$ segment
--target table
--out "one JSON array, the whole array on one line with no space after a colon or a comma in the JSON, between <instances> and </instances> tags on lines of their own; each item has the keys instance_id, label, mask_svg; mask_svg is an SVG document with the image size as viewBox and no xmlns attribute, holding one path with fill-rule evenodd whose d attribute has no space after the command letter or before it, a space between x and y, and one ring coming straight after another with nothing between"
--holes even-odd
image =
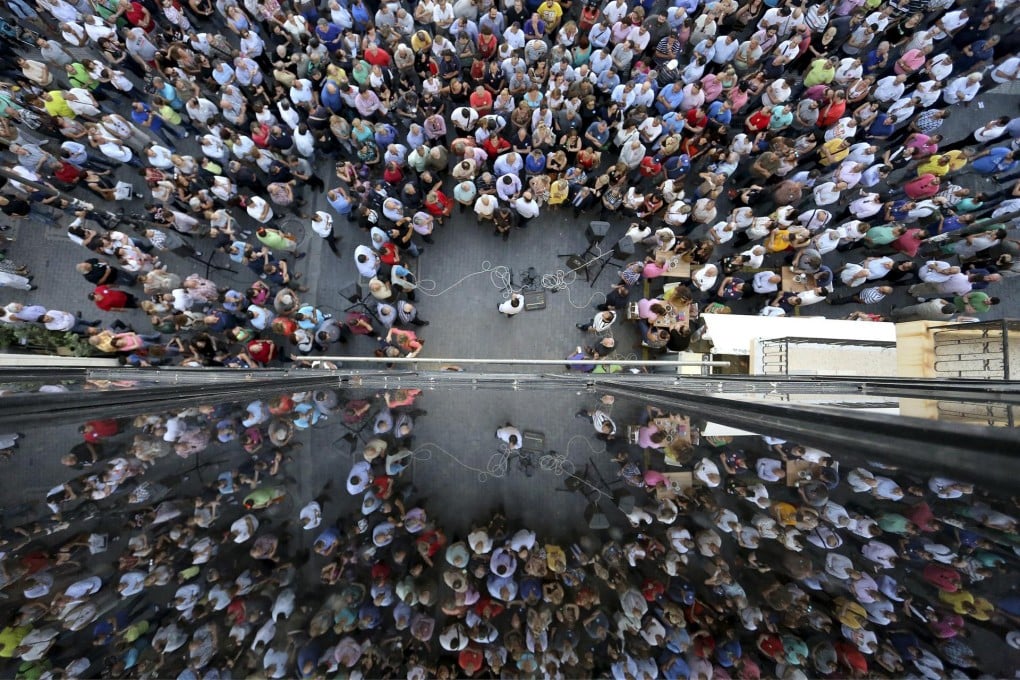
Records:
<instances>
[{"instance_id":1,"label":"table","mask_svg":"<svg viewBox=\"0 0 1020 680\"><path fill-rule=\"evenodd\" d=\"M677 326L681 328L687 328L690 320L690 311L691 305L685 305L679 308L669 303L662 303L666 309L666 313L656 319L652 325L657 328L669 328Z\"/></svg>"},{"instance_id":2,"label":"table","mask_svg":"<svg viewBox=\"0 0 1020 680\"><path fill-rule=\"evenodd\" d=\"M785 465L786 477L786 485L792 487L797 487L802 483L811 479L810 475L813 464L808 461L800 459L788 460Z\"/></svg>"},{"instance_id":3,"label":"table","mask_svg":"<svg viewBox=\"0 0 1020 680\"><path fill-rule=\"evenodd\" d=\"M655 492L658 499L662 499L666 498L671 499L675 499L694 487L697 480L694 479L692 472L686 471L681 472L667 472L663 473L663 477L667 480L669 486L657 487Z\"/></svg>"},{"instance_id":4,"label":"table","mask_svg":"<svg viewBox=\"0 0 1020 680\"><path fill-rule=\"evenodd\" d=\"M665 465L676 466L681 466L690 461L677 458L677 451L689 452L693 445L691 440L690 421L687 416L671 415L654 418L651 422L658 430L666 435L665 439L662 444Z\"/></svg>"},{"instance_id":5,"label":"table","mask_svg":"<svg viewBox=\"0 0 1020 680\"><path fill-rule=\"evenodd\" d=\"M672 278L690 278L691 272L691 264L680 256L670 251L660 251L655 251L654 256L657 263L664 265L662 276Z\"/></svg>"},{"instance_id":6,"label":"table","mask_svg":"<svg viewBox=\"0 0 1020 680\"><path fill-rule=\"evenodd\" d=\"M792 267L786 266L781 269L782 284L781 287L784 292L790 292L797 293L812 290L815 286L814 277L809 274L804 274L794 271ZM797 277L803 277L804 281L799 281Z\"/></svg>"}]
</instances>

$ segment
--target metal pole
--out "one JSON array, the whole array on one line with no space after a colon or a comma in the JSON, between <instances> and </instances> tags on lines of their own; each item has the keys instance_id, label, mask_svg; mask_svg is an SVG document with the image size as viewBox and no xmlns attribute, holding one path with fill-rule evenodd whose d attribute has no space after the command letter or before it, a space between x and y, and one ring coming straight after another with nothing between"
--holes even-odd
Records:
<instances>
[{"instance_id":1,"label":"metal pole","mask_svg":"<svg viewBox=\"0 0 1020 680\"><path fill-rule=\"evenodd\" d=\"M727 361L666 361L587 359L494 359L399 357L391 358L384 357L340 356L313 356L305 357L292 355L292 359L356 363L380 363L384 364L397 363L409 364L426 363L494 365L532 365L536 366L559 365L584 365L591 364L633 366L658 366L677 367L690 366L713 367L725 367L731 364Z\"/></svg>"}]
</instances>

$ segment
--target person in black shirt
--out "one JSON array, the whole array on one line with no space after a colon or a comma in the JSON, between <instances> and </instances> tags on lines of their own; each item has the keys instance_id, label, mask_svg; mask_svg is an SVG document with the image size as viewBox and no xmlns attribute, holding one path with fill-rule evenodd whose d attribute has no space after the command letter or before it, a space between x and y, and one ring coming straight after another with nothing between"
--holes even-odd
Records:
<instances>
[{"instance_id":1,"label":"person in black shirt","mask_svg":"<svg viewBox=\"0 0 1020 680\"><path fill-rule=\"evenodd\" d=\"M82 274L87 281L96 286L110 284L118 284L132 287L137 281L137 276L108 264L96 258L91 258L76 265L77 271Z\"/></svg>"},{"instance_id":2,"label":"person in black shirt","mask_svg":"<svg viewBox=\"0 0 1020 680\"><path fill-rule=\"evenodd\" d=\"M16 196L10 195L0 195L0 212L10 217L17 218L22 218L27 217L30 213L31 207L29 202Z\"/></svg>"},{"instance_id":3,"label":"person in black shirt","mask_svg":"<svg viewBox=\"0 0 1020 680\"><path fill-rule=\"evenodd\" d=\"M269 182L274 183L278 182L285 183L295 178L290 167L287 163L279 160L273 160L270 165L268 171Z\"/></svg>"},{"instance_id":4,"label":"person in black shirt","mask_svg":"<svg viewBox=\"0 0 1020 680\"><path fill-rule=\"evenodd\" d=\"M627 307L630 290L623 282L617 284L607 293L605 302L596 307L599 311L621 310Z\"/></svg>"},{"instance_id":5,"label":"person in black shirt","mask_svg":"<svg viewBox=\"0 0 1020 680\"><path fill-rule=\"evenodd\" d=\"M229 173L239 189L250 189L253 194L260 195L264 195L267 191L266 187L251 167L236 161L231 161L228 167Z\"/></svg>"}]
</instances>

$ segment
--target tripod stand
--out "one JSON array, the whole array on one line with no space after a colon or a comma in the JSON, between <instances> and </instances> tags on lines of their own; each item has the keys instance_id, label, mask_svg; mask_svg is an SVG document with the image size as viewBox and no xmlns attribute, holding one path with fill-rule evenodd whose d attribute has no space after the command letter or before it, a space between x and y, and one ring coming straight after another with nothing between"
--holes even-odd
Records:
<instances>
[{"instance_id":1,"label":"tripod stand","mask_svg":"<svg viewBox=\"0 0 1020 680\"><path fill-rule=\"evenodd\" d=\"M589 266L592 256L601 257L601 252L596 256L596 251L599 245L608 233L611 225L607 222L601 221L592 221L586 229L585 234L588 244L587 249L580 254L557 254L558 257L567 257L566 267L575 274L583 271L586 282L592 283L590 276Z\"/></svg>"},{"instance_id":2,"label":"tripod stand","mask_svg":"<svg viewBox=\"0 0 1020 680\"><path fill-rule=\"evenodd\" d=\"M354 283L352 294L348 295L342 289L339 294L353 304L351 304L343 310L346 313L359 309L364 311L370 317L374 320L378 320L373 309L366 304L363 289L359 283Z\"/></svg>"}]
</instances>

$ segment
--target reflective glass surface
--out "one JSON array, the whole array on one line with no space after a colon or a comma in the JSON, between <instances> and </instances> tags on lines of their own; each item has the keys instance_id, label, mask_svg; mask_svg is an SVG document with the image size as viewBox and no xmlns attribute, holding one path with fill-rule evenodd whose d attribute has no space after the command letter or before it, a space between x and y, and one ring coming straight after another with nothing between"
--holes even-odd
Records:
<instances>
[{"instance_id":1,"label":"reflective glass surface","mask_svg":"<svg viewBox=\"0 0 1020 680\"><path fill-rule=\"evenodd\" d=\"M233 402L188 399L156 413L138 408L25 423L0 435L3 524L0 570L0 674L4 677L512 677L792 677L1013 675L1018 657L1015 502L957 479L748 431L650 403L575 387L480 386L467 376L415 390L388 385L261 394Z\"/></svg>"}]
</instances>

